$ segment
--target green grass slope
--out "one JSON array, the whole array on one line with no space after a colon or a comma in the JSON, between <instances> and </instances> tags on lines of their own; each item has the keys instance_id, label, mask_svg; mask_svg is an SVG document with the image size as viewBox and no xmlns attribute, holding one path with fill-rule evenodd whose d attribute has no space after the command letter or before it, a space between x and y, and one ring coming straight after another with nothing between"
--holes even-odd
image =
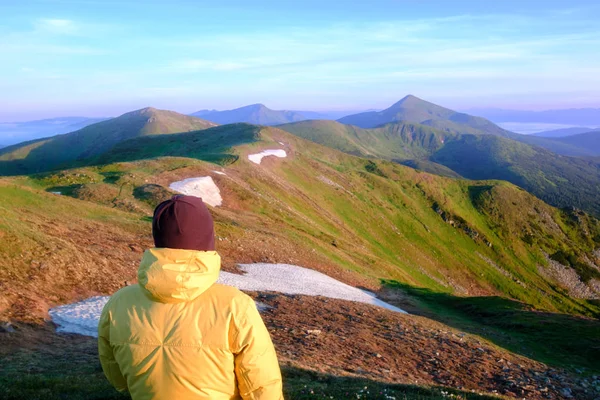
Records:
<instances>
[{"instance_id":1,"label":"green grass slope","mask_svg":"<svg viewBox=\"0 0 600 400\"><path fill-rule=\"evenodd\" d=\"M456 133L489 134L501 136L510 136L512 133L505 130L485 119L454 111L423 100L411 95L408 95L387 109L377 112L368 112L356 114L344 117L338 120L341 123L366 128L373 128L385 124L402 121L427 125L448 132Z\"/></svg>"},{"instance_id":2,"label":"green grass slope","mask_svg":"<svg viewBox=\"0 0 600 400\"><path fill-rule=\"evenodd\" d=\"M109 151L92 160L88 160L88 163L107 164L112 162L142 160L162 156L177 156L194 158L221 164L227 164L235 161L239 157L229 151L232 147L246 143L250 143L258 140L260 130L258 126L243 123L220 126L200 131L196 131L171 135L162 135L144 136L121 142L116 145Z\"/></svg>"},{"instance_id":3,"label":"green grass slope","mask_svg":"<svg viewBox=\"0 0 600 400\"><path fill-rule=\"evenodd\" d=\"M158 110L153 108L147 108L124 114L119 117L97 123L71 133L15 145L0 150L0 175L13 175L45 171L63 167L71 163L91 158L105 152L119 142L137 137L199 130L215 126L215 124L201 119L176 113L171 111Z\"/></svg>"},{"instance_id":4,"label":"green grass slope","mask_svg":"<svg viewBox=\"0 0 600 400\"><path fill-rule=\"evenodd\" d=\"M446 166L464 177L471 179L502 179L513 183L551 204L561 207L576 207L600 216L600 162L558 155L542 148L530 146L508 139L490 136L463 135L456 140L450 141L441 149L432 155L431 160Z\"/></svg>"},{"instance_id":5,"label":"green grass slope","mask_svg":"<svg viewBox=\"0 0 600 400\"><path fill-rule=\"evenodd\" d=\"M584 278L597 279L580 268L580 263L590 260L598 265L594 250L600 246L600 226L597 220L584 214L571 215L553 208L511 184L492 181L477 182L449 179L420 172L394 163L355 157L309 142L278 129L235 125L212 129L252 131L250 140L221 151L231 156L232 163L223 163L199 149L215 147L224 141L219 135L202 135L213 139L215 143L204 142L201 146L173 144L172 148L165 147L163 136L143 138L146 147L154 150L144 154L153 158L177 148L176 157L162 157L131 162L131 152L115 150L107 155L112 164L20 178L15 181L39 190L58 191L67 195L146 215L168 192L168 183L189 177L211 175L222 191L224 207L214 208L224 256L244 262L260 261L294 263L318 269L334 276L359 276L373 282L383 279L391 279L436 291L466 295L502 295L522 301L544 310L596 315L598 307L587 300L572 298L562 283L543 278L539 271L548 263L546 255L561 252L571 255L575 263L571 267ZM288 159L266 158L260 166L250 162L247 155L263 150L283 147L289 153ZM215 161L224 166L225 176L214 175ZM192 134L178 134L174 138Z\"/></svg>"},{"instance_id":6,"label":"green grass slope","mask_svg":"<svg viewBox=\"0 0 600 400\"><path fill-rule=\"evenodd\" d=\"M350 125L345 125L336 121L312 120L281 125L277 127L295 135L325 146L337 149L346 153L366 157L393 160L405 160L425 157L442 147L446 139L456 135L443 132L424 125L402 122L391 123L377 128L365 129Z\"/></svg>"},{"instance_id":7,"label":"green grass slope","mask_svg":"<svg viewBox=\"0 0 600 400\"><path fill-rule=\"evenodd\" d=\"M519 141L492 135L463 135L449 133L420 124L394 123L371 129L365 129L330 121L305 121L296 123L281 125L280 128L311 141L352 154L365 157L392 160L417 169L449 177L463 177L471 179L503 179L520 186L552 205L559 207L576 207L599 216L600 206L597 200L600 196L600 163L594 160L560 156L540 147L528 145ZM552 142L550 138L532 138L536 140Z\"/></svg>"},{"instance_id":8,"label":"green grass slope","mask_svg":"<svg viewBox=\"0 0 600 400\"><path fill-rule=\"evenodd\" d=\"M561 138L557 138L556 140L568 145L574 146L585 149L593 156L600 156L600 131L597 130L593 131L570 136Z\"/></svg>"}]
</instances>

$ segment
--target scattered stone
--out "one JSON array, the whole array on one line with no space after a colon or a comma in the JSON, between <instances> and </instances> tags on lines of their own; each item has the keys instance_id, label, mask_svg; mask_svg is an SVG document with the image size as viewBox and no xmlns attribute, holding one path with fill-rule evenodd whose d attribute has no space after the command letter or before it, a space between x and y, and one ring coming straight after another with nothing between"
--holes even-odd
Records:
<instances>
[{"instance_id":1,"label":"scattered stone","mask_svg":"<svg viewBox=\"0 0 600 400\"><path fill-rule=\"evenodd\" d=\"M10 322L0 322L0 332L5 333L12 333L16 331Z\"/></svg>"},{"instance_id":2,"label":"scattered stone","mask_svg":"<svg viewBox=\"0 0 600 400\"><path fill-rule=\"evenodd\" d=\"M562 388L560 392L562 396L564 396L566 398L571 398L573 397L571 389L567 388Z\"/></svg>"}]
</instances>

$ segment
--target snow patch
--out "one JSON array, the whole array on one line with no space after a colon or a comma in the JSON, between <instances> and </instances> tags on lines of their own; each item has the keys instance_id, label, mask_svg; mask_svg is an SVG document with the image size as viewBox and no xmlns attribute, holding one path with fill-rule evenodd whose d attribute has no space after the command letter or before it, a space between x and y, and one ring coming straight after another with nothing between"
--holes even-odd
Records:
<instances>
[{"instance_id":1,"label":"snow patch","mask_svg":"<svg viewBox=\"0 0 600 400\"><path fill-rule=\"evenodd\" d=\"M214 173L219 175L223 175L226 176L226 173L219 171L211 171Z\"/></svg>"},{"instance_id":2,"label":"snow patch","mask_svg":"<svg viewBox=\"0 0 600 400\"><path fill-rule=\"evenodd\" d=\"M49 314L55 324L58 325L57 332L72 333L88 336L97 337L97 327L101 312L108 300L110 296L96 296L80 302L59 306L49 310Z\"/></svg>"},{"instance_id":3,"label":"snow patch","mask_svg":"<svg viewBox=\"0 0 600 400\"><path fill-rule=\"evenodd\" d=\"M206 203L214 207L221 206L222 204L222 199L219 189L211 177L204 177L190 178L180 181L171 183L169 188L181 194L199 197Z\"/></svg>"},{"instance_id":4,"label":"snow patch","mask_svg":"<svg viewBox=\"0 0 600 400\"><path fill-rule=\"evenodd\" d=\"M275 156L280 158L284 158L287 157L287 152L286 154L285 150L279 149L275 149L277 150L267 150L263 151L260 153L248 155L248 159L253 162L257 164L260 164L263 158L269 156Z\"/></svg>"},{"instance_id":5,"label":"snow patch","mask_svg":"<svg viewBox=\"0 0 600 400\"><path fill-rule=\"evenodd\" d=\"M370 304L382 307L393 311L405 313L403 310L377 299L374 294L348 285L319 272L309 269L287 264L271 264L258 263L254 264L240 264L240 269L246 273L242 275L221 272L218 282L224 284L236 287L241 290L254 291L271 291L289 294L295 294L315 296L321 296Z\"/></svg>"},{"instance_id":6,"label":"snow patch","mask_svg":"<svg viewBox=\"0 0 600 400\"><path fill-rule=\"evenodd\" d=\"M223 284L233 286L245 291L269 291L293 294L327 297L364 303L373 305L397 312L406 313L401 309L377 299L374 294L345 284L317 271L288 264L259 264L241 264L239 268L246 273L242 275L234 274L222 271L217 282ZM108 300L109 296L96 296L80 302L56 307L50 310L49 313L54 323L58 325L57 332L72 333L97 337L97 325L102 309ZM257 301L258 310L265 310L268 306Z\"/></svg>"}]
</instances>

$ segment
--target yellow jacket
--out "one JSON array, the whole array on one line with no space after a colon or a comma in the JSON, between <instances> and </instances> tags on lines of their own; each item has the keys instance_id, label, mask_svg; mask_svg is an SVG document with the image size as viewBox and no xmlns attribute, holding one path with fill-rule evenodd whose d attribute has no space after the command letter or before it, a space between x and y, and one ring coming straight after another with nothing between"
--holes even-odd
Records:
<instances>
[{"instance_id":1,"label":"yellow jacket","mask_svg":"<svg viewBox=\"0 0 600 400\"><path fill-rule=\"evenodd\" d=\"M98 328L99 336L99 354L103 370L110 383L119 391L128 391L134 400L236 399L283 400L281 375L275 351L268 332L252 299L235 288L215 283L220 271L220 256L215 252L155 248L146 251L138 271L139 284L123 288L114 294L103 309Z\"/></svg>"}]
</instances>

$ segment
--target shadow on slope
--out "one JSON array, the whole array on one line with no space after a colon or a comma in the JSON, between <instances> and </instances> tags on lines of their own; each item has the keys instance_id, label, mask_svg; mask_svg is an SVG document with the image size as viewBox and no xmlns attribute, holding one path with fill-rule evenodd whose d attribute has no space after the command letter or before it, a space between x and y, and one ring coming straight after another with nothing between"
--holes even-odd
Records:
<instances>
[{"instance_id":1,"label":"shadow on slope","mask_svg":"<svg viewBox=\"0 0 600 400\"><path fill-rule=\"evenodd\" d=\"M259 137L260 127L248 124L239 123L196 131L159 135L141 136L119 142L99 155L91 157L80 157L71 161L59 163L47 163L41 162L47 155L48 150L43 144L37 147L29 149L26 155L21 159L5 160L0 160L0 174L8 176L55 171L62 169L106 164L115 162L132 161L147 159L162 156L173 156L194 158L223 165L229 164L237 160L237 156L229 152L231 147L256 141ZM114 177L106 176L109 181ZM59 151L67 151L68 149L63 148Z\"/></svg>"},{"instance_id":2,"label":"shadow on slope","mask_svg":"<svg viewBox=\"0 0 600 400\"><path fill-rule=\"evenodd\" d=\"M234 162L238 159L237 155L230 153L231 147L254 142L259 140L261 127L243 123L220 126L200 131L182 133L167 135L157 135L134 138L117 144L111 150L95 159L90 165L104 164L133 161L169 156L193 158L222 165L226 165Z\"/></svg>"},{"instance_id":3,"label":"shadow on slope","mask_svg":"<svg viewBox=\"0 0 600 400\"><path fill-rule=\"evenodd\" d=\"M9 336L0 337L0 342L4 345L0 352L6 365L0 370L0 390L5 400L30 398L42 400L51 399L111 400L130 399L130 395L120 393L113 389L104 376L98 360L96 339L77 335L57 335L49 325L43 327L21 326L17 332L5 335L20 335L18 348L12 348ZM460 399L495 399L497 398L444 387L422 387L414 385L385 383L368 379L352 377L344 377L315 372L297 367L287 366L282 368L285 399L303 399L326 398L343 399L347 398L440 400L447 398L451 394Z\"/></svg>"},{"instance_id":4,"label":"shadow on slope","mask_svg":"<svg viewBox=\"0 0 600 400\"><path fill-rule=\"evenodd\" d=\"M425 288L418 288L395 281L383 281L387 290L400 291L409 297L407 302L413 306L401 304L408 312L430 318L466 332L478 335L510 351L552 366L566 368L584 368L596 373L600 371L600 320L554 313L536 311L526 304L510 299L496 296L484 297L460 297L445 293L436 292Z\"/></svg>"}]
</instances>

